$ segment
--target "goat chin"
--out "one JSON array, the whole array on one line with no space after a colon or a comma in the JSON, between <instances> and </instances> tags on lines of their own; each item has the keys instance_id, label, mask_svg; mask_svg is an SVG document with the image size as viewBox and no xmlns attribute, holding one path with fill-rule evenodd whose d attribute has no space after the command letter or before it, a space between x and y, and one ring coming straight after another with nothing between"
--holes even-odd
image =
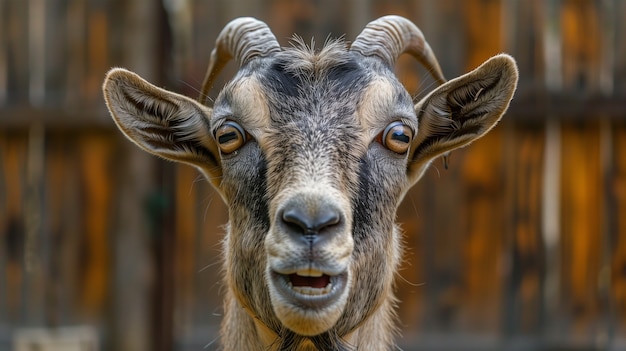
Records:
<instances>
[{"instance_id":1,"label":"goat chin","mask_svg":"<svg viewBox=\"0 0 626 351\"><path fill-rule=\"evenodd\" d=\"M347 294L344 294L341 299L333 304L322 309L308 309L296 306L289 302L284 300L280 294L272 294L271 297L274 310L278 318L285 327L302 336L313 336L321 334L327 331L333 327L343 313L347 298Z\"/></svg>"}]
</instances>

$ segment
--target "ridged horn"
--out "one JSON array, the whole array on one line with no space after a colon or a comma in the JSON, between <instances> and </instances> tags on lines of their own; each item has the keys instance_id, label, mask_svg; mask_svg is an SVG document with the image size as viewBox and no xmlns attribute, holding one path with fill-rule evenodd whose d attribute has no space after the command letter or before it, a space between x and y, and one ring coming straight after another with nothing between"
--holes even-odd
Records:
<instances>
[{"instance_id":1,"label":"ridged horn","mask_svg":"<svg viewBox=\"0 0 626 351\"><path fill-rule=\"evenodd\" d=\"M207 70L199 96L198 101L203 104L205 103L210 89L217 74L219 73L229 60L234 59L238 62L239 66L243 66L255 58L268 56L272 53L280 50L280 45L266 23L251 17L241 17L233 20L227 24L221 32L216 40L215 46L211 53Z\"/></svg>"},{"instance_id":2,"label":"ridged horn","mask_svg":"<svg viewBox=\"0 0 626 351\"><path fill-rule=\"evenodd\" d=\"M446 82L438 62L432 50L419 29L414 23L403 17L393 15L389 15L377 19L367 24L363 31L359 34L351 46L350 50L365 56L377 56L386 63L390 68L394 65L398 57L403 53L407 53L414 57L424 65L435 79L441 84Z\"/></svg>"}]
</instances>

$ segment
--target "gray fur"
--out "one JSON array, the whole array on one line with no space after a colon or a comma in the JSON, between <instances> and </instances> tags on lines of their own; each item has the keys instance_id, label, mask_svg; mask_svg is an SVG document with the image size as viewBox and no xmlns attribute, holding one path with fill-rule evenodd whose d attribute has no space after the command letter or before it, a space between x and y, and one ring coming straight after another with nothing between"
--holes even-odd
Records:
<instances>
[{"instance_id":1,"label":"gray fur","mask_svg":"<svg viewBox=\"0 0 626 351\"><path fill-rule=\"evenodd\" d=\"M159 156L193 165L201 170L217 189L229 208L229 222L223 246L226 289L225 316L221 330L223 350L391 350L396 329L394 279L401 257L401 233L394 221L397 207L408 189L418 180L433 159L480 137L496 124L506 110L517 82L517 71L513 59L503 54L492 58L476 70L441 86L415 105L385 60L351 51L343 41L332 41L317 52L296 39L294 46L254 58L244 64L234 79L224 87L211 109L183 96L154 87L131 72L116 68L108 74L104 84L104 94L111 114L122 131L141 148ZM276 273L309 266L325 272L340 292L334 302L320 308L294 302L279 288L287 273ZM341 221L306 242L281 216L289 206L298 206L313 214L323 208L335 208ZM381 131L393 121L400 121L414 132L408 153L396 154L379 143ZM238 123L249 135L248 141L232 154L221 154L214 134L227 120Z\"/></svg>"}]
</instances>

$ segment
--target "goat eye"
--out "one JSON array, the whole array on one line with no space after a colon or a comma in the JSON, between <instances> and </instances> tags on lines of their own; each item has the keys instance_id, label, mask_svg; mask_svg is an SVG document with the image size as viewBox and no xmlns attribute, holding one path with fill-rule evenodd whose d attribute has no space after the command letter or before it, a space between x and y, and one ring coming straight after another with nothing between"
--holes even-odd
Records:
<instances>
[{"instance_id":1,"label":"goat eye","mask_svg":"<svg viewBox=\"0 0 626 351\"><path fill-rule=\"evenodd\" d=\"M247 135L244 129L238 124L232 121L226 121L216 132L215 137L221 152L225 154L229 154L235 151L245 144L247 140Z\"/></svg>"},{"instance_id":2,"label":"goat eye","mask_svg":"<svg viewBox=\"0 0 626 351\"><path fill-rule=\"evenodd\" d=\"M403 154L407 152L410 146L413 136L413 131L407 126L400 121L396 121L388 125L381 134L380 140L382 145L388 149L399 154Z\"/></svg>"}]
</instances>

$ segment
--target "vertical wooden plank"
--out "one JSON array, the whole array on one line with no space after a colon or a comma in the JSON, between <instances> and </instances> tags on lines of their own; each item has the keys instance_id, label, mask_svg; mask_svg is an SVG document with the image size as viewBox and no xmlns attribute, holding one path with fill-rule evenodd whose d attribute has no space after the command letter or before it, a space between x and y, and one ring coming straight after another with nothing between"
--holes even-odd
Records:
<instances>
[{"instance_id":1,"label":"vertical wooden plank","mask_svg":"<svg viewBox=\"0 0 626 351\"><path fill-rule=\"evenodd\" d=\"M67 66L72 68L65 71L65 79L66 83L64 100L67 105L74 104L78 104L84 98L85 82L86 51L85 47L87 42L86 37L86 0L69 0L65 16L67 20L65 23L67 56Z\"/></svg>"},{"instance_id":2,"label":"vertical wooden plank","mask_svg":"<svg viewBox=\"0 0 626 351\"><path fill-rule=\"evenodd\" d=\"M506 211L504 200L505 185L503 179L503 141L504 129L496 128L486 136L469 147L463 165L463 174L462 179L464 199L463 205L467 226L466 233L459 238L464 241L463 259L464 263L464 292L466 299L462 319L465 330L480 333L494 333L499 327L500 307L502 303L503 252ZM502 1L482 1L475 0L463 2L463 10L465 15L467 55L466 70L474 69L485 60L502 50L501 22L502 8Z\"/></svg>"},{"instance_id":3,"label":"vertical wooden plank","mask_svg":"<svg viewBox=\"0 0 626 351\"><path fill-rule=\"evenodd\" d=\"M28 18L28 1L8 1L6 17L7 19L6 27L7 45L6 49L8 64L7 100L14 104L26 101L28 97L28 84L29 80L28 67L29 58L28 53L28 43L23 39L28 37L27 21L23 19Z\"/></svg>"},{"instance_id":4,"label":"vertical wooden plank","mask_svg":"<svg viewBox=\"0 0 626 351\"><path fill-rule=\"evenodd\" d=\"M3 255L2 260L4 269L2 274L5 278L4 285L6 289L2 294L4 296L2 308L6 313L7 322L18 323L21 319L21 308L24 290L23 284L24 278L23 260L24 256L24 243L25 231L23 198L25 189L25 164L27 149L25 138L21 136L9 137L4 134L1 139L0 150L0 160L2 175L0 194L3 209L0 214L0 235L2 242Z\"/></svg>"},{"instance_id":5,"label":"vertical wooden plank","mask_svg":"<svg viewBox=\"0 0 626 351\"><path fill-rule=\"evenodd\" d=\"M518 86L517 94L527 94L532 91L537 96L546 90L543 87L545 77L544 48L542 44L544 37L544 27L547 20L542 1L528 1L506 0L505 5L504 19L505 45L504 51L510 53L516 59L519 71L522 72Z\"/></svg>"},{"instance_id":6,"label":"vertical wooden plank","mask_svg":"<svg viewBox=\"0 0 626 351\"><path fill-rule=\"evenodd\" d=\"M39 106L44 102L45 96L46 57L45 42L46 33L45 30L46 19L45 12L46 11L45 0L29 0L28 3L29 14L28 19L28 24L29 70L29 101L31 105Z\"/></svg>"},{"instance_id":7,"label":"vertical wooden plank","mask_svg":"<svg viewBox=\"0 0 626 351\"><path fill-rule=\"evenodd\" d=\"M418 25L422 30L438 59L441 67L445 76L449 78L457 76L465 73L465 61L467 46L464 34L465 32L465 19L459 1L455 0L440 0L435 2L427 0L421 0L415 14L419 19Z\"/></svg>"},{"instance_id":8,"label":"vertical wooden plank","mask_svg":"<svg viewBox=\"0 0 626 351\"><path fill-rule=\"evenodd\" d=\"M543 205L545 187L543 175L553 169L544 167L544 158L546 137L545 124L527 124L515 121L507 131L505 144L507 148L505 166L508 171L506 175L508 185L507 190L511 195L509 224L511 235L506 237L508 259L506 283L502 316L504 320L504 333L511 338L519 338L538 337L544 324L543 301L546 255L542 234ZM528 1L506 0L503 5L504 9L503 19L504 49L515 57L521 73L516 95L539 97L545 93L545 78L544 49L546 14L544 10L544 3L539 1Z\"/></svg>"},{"instance_id":9,"label":"vertical wooden plank","mask_svg":"<svg viewBox=\"0 0 626 351\"><path fill-rule=\"evenodd\" d=\"M561 196L562 162L561 158L562 150L561 122L549 115L545 125L545 150L543 158L544 168L543 173L542 212L542 226L541 231L545 253L545 275L543 287L544 324L546 337L551 337L558 334L563 320L561 316L562 287L560 283L562 272L561 248L562 242L561 223L560 219L561 209Z\"/></svg>"},{"instance_id":10,"label":"vertical wooden plank","mask_svg":"<svg viewBox=\"0 0 626 351\"><path fill-rule=\"evenodd\" d=\"M541 125L526 127L516 124L514 134L514 142L512 159L508 163L513 169L507 176L512 177L506 180L514 185L513 198L512 221L513 231L510 246L511 252L508 296L507 299L511 299L509 310L504 312L508 317L508 332L512 334L538 336L541 330L542 324L543 272L545 263L544 254L544 247L541 236L542 214L541 198L542 191L543 159L545 135Z\"/></svg>"},{"instance_id":11,"label":"vertical wooden plank","mask_svg":"<svg viewBox=\"0 0 626 351\"><path fill-rule=\"evenodd\" d=\"M84 204L83 213L85 240L82 276L83 288L82 295L84 307L87 313L96 316L104 311L106 297L108 293L109 277L109 269L111 253L109 242L112 183L113 178L111 169L112 155L112 145L109 139L96 135L89 135L80 139L79 145Z\"/></svg>"},{"instance_id":12,"label":"vertical wooden plank","mask_svg":"<svg viewBox=\"0 0 626 351\"><path fill-rule=\"evenodd\" d=\"M65 16L66 12L66 5L65 0L46 0L43 28L43 49L44 53L43 60L44 100L47 104L56 105L62 104L64 95L66 71L75 68L68 64L66 32L64 27L68 21Z\"/></svg>"},{"instance_id":13,"label":"vertical wooden plank","mask_svg":"<svg viewBox=\"0 0 626 351\"><path fill-rule=\"evenodd\" d=\"M601 129L598 122L589 121L562 125L562 164L561 197L562 210L561 217L562 238L561 259L561 283L564 300L563 313L567 316L565 334L561 338L567 338L575 343L587 343L598 338L594 328L599 326L601 310L600 274L603 258L605 231L602 214L604 210L602 170ZM610 88L610 82L603 83L607 50L603 45L609 43L602 37L611 33L603 33L601 2L585 0L566 0L561 3L562 63L563 89L569 92L599 93L606 89L603 84ZM602 117L594 116L590 110L588 119Z\"/></svg>"},{"instance_id":14,"label":"vertical wooden plank","mask_svg":"<svg viewBox=\"0 0 626 351\"><path fill-rule=\"evenodd\" d=\"M116 157L116 164L122 165L116 171L115 179L117 179L115 194L116 201L115 216L116 220L113 240L115 256L112 276L115 280L112 285L113 290L111 326L111 349L146 351L152 349L151 340L159 336L150 334L151 310L152 306L150 298L154 293L155 273L154 260L151 249L153 232L147 217L145 203L154 184L154 158L118 136L120 144Z\"/></svg>"},{"instance_id":15,"label":"vertical wooden plank","mask_svg":"<svg viewBox=\"0 0 626 351\"><path fill-rule=\"evenodd\" d=\"M169 33L171 33L171 75L174 77L184 77L188 75L194 58L194 48L192 44L193 14L193 3L190 1L163 1L163 7L167 14L169 26Z\"/></svg>"},{"instance_id":16,"label":"vertical wooden plank","mask_svg":"<svg viewBox=\"0 0 626 351\"><path fill-rule=\"evenodd\" d=\"M46 155L46 164L45 227L44 234L51 238L50 245L50 252L49 272L51 283L51 293L48 303L51 309L51 325L74 323L88 319L80 305L82 293L81 278L81 269L82 245L85 234L83 224L83 204L79 187L81 176L80 164L76 144L76 140L71 134L50 135Z\"/></svg>"},{"instance_id":17,"label":"vertical wooden plank","mask_svg":"<svg viewBox=\"0 0 626 351\"><path fill-rule=\"evenodd\" d=\"M108 46L109 29L109 25L106 11L101 5L89 11L87 25L88 29L87 44L87 68L88 72L86 84L85 97L87 101L93 102L101 100L101 86L104 75L110 67L107 67L108 63L108 54L110 50Z\"/></svg>"},{"instance_id":18,"label":"vertical wooden plank","mask_svg":"<svg viewBox=\"0 0 626 351\"><path fill-rule=\"evenodd\" d=\"M560 217L561 209L561 181L563 172L561 158L563 146L561 134L561 122L555 116L549 115L546 118L545 129L546 137L545 144L542 204L543 211L542 228L542 234L546 261L543 294L543 303L545 316L544 333L546 339L556 339L561 332L563 320L561 311L562 291L561 279L562 273L562 262L561 258L562 234ZM544 56L541 64L545 67L543 81L546 93L560 93L563 87L562 56L562 31L560 11L560 2L557 0L543 1L539 8L544 19L542 27L543 35L541 43Z\"/></svg>"},{"instance_id":19,"label":"vertical wooden plank","mask_svg":"<svg viewBox=\"0 0 626 351\"><path fill-rule=\"evenodd\" d=\"M587 0L563 0L561 10L561 20L563 39L562 53L563 57L563 82L565 88L571 91L588 91L595 92L599 91L602 68L602 34L599 9L599 2Z\"/></svg>"},{"instance_id":20,"label":"vertical wooden plank","mask_svg":"<svg viewBox=\"0 0 626 351\"><path fill-rule=\"evenodd\" d=\"M624 12L620 13L616 13L618 6L613 0L603 0L598 6L599 36L598 40L601 52L599 53L598 82L598 93L605 95L611 95L615 90L615 86L617 78L614 76L616 61L618 55L620 43L615 40L622 34L615 31L619 28L618 22L624 20Z\"/></svg>"},{"instance_id":21,"label":"vertical wooden plank","mask_svg":"<svg viewBox=\"0 0 626 351\"><path fill-rule=\"evenodd\" d=\"M623 215L626 213L626 124L622 122L613 124L612 138L613 142L613 173L610 177L610 192L613 198L611 200L613 207L607 209L614 222L611 244L612 249L611 254L612 258L611 263L611 301L613 323L618 336L623 337L626 335L626 216Z\"/></svg>"},{"instance_id":22,"label":"vertical wooden plank","mask_svg":"<svg viewBox=\"0 0 626 351\"><path fill-rule=\"evenodd\" d=\"M440 162L434 162L417 185L410 191L404 204L405 208L399 209L399 223L416 223L415 233L407 234L407 241L417 256L417 274L409 283L425 285L410 287L423 296L420 302L423 312L416 324L422 333L445 331L456 331L459 326L459 315L465 302L461 295L463 290L463 269L462 250L463 244L457 235L465 230L465 219L462 213L462 186L458 180L462 172L462 166L467 150L459 150L454 154L450 168L446 171Z\"/></svg>"},{"instance_id":23,"label":"vertical wooden plank","mask_svg":"<svg viewBox=\"0 0 626 351\"><path fill-rule=\"evenodd\" d=\"M117 7L111 9L110 13L112 17L120 11L124 13L120 24L126 30L122 32L124 36L123 41L121 44L123 52L122 63L146 79L150 81L154 82L158 79L157 74L159 71L157 67L158 61L155 60L154 53L159 51L159 45L161 41L159 29L162 24L161 19L158 15L158 10L159 2L147 1L129 2L119 3ZM89 61L92 66L90 69L96 76L97 87L99 90L103 75L110 67L108 67L108 60L103 60L97 65L92 64L90 54ZM105 13L101 15L91 15L96 17L103 16L101 26L105 40L110 29L106 23ZM111 49L107 46L99 49L94 47L95 51L101 50L106 53Z\"/></svg>"},{"instance_id":24,"label":"vertical wooden plank","mask_svg":"<svg viewBox=\"0 0 626 351\"><path fill-rule=\"evenodd\" d=\"M45 323L47 312L45 300L48 295L47 274L48 253L46 249L49 243L49 239L43 235L43 182L45 159L45 129L41 123L32 123L28 130L28 139L26 159L26 190L23 195L24 199L24 213L25 227L24 260L25 279L24 300L29 302L22 306L25 320L29 323Z\"/></svg>"},{"instance_id":25,"label":"vertical wooden plank","mask_svg":"<svg viewBox=\"0 0 626 351\"><path fill-rule=\"evenodd\" d=\"M561 92L563 85L563 75L562 62L564 58L562 54L562 29L560 11L560 0L548 0L543 2L540 8L546 19L543 24L542 28L544 33L542 44L544 56L543 59L543 65L545 66L544 77L544 84L549 93Z\"/></svg>"},{"instance_id":26,"label":"vertical wooden plank","mask_svg":"<svg viewBox=\"0 0 626 351\"><path fill-rule=\"evenodd\" d=\"M498 330L503 286L502 278L503 252L506 210L504 201L503 160L503 130L496 128L478 142L472 144L462 165L463 169L463 212L467 226L464 233L460 235L459 240L463 240L463 277L465 302L462 319L465 330L480 333L492 333Z\"/></svg>"},{"instance_id":27,"label":"vertical wooden plank","mask_svg":"<svg viewBox=\"0 0 626 351\"><path fill-rule=\"evenodd\" d=\"M626 80L621 78L626 76L626 2L619 0L614 0L614 25L615 35L613 44L614 50L614 68L613 77L615 85L614 92L623 96L626 92Z\"/></svg>"},{"instance_id":28,"label":"vertical wooden plank","mask_svg":"<svg viewBox=\"0 0 626 351\"><path fill-rule=\"evenodd\" d=\"M562 130L562 163L561 196L562 211L561 216L562 240L562 289L565 299L565 311L570 318L571 328L568 336L579 342L587 342L589 338L589 328L598 316L598 284L603 238L601 219L603 201L600 197L602 193L599 129L598 123L588 122L575 125L563 125Z\"/></svg>"},{"instance_id":29,"label":"vertical wooden plank","mask_svg":"<svg viewBox=\"0 0 626 351\"><path fill-rule=\"evenodd\" d=\"M504 40L502 36L503 33L501 20L502 14L502 2L499 0L490 0L488 1L478 0L463 1L463 10L465 18L466 42L467 51L466 56L466 63L465 67L466 71L474 69L487 59L501 51Z\"/></svg>"},{"instance_id":30,"label":"vertical wooden plank","mask_svg":"<svg viewBox=\"0 0 626 351\"><path fill-rule=\"evenodd\" d=\"M46 308L48 312L48 326L53 328L57 327L62 323L61 318L61 301L63 287L69 287L68 283L62 280L63 261L68 253L66 250L69 246L65 240L65 234L60 228L61 213L68 205L71 199L65 199L65 201L59 201L64 188L64 170L70 166L65 161L70 159L67 154L60 157L54 151L57 141L48 139L49 146L46 149L45 180L44 219L44 236L49 238L49 252L54 253L48 256L50 257L46 263L47 270L46 274L48 283L47 290ZM80 216L80 213L75 213L76 218ZM57 201L52 202L53 199Z\"/></svg>"},{"instance_id":31,"label":"vertical wooden plank","mask_svg":"<svg viewBox=\"0 0 626 351\"><path fill-rule=\"evenodd\" d=\"M198 231L197 209L198 205L195 188L195 181L198 176L198 171L187 165L179 164L175 169L175 232L175 267L175 298L177 302L176 319L179 323L179 329L191 325L193 316L194 286L194 278L196 274L196 239ZM178 335L184 335L183 330L178 330Z\"/></svg>"},{"instance_id":32,"label":"vertical wooden plank","mask_svg":"<svg viewBox=\"0 0 626 351\"><path fill-rule=\"evenodd\" d=\"M0 52L0 107L5 106L7 99L8 77L8 50L6 50L8 47L7 33L9 32L9 21L6 17L8 10L7 12L8 5L7 7L6 1L2 0L0 3L0 48L4 48Z\"/></svg>"}]
</instances>

